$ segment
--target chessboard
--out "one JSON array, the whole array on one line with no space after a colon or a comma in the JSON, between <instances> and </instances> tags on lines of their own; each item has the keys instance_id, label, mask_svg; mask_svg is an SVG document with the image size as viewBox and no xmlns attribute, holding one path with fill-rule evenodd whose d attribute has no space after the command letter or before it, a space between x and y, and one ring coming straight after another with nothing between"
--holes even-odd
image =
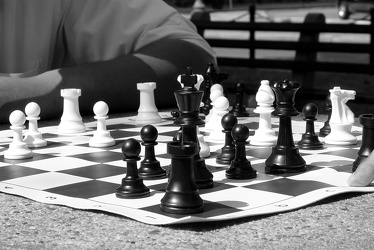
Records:
<instances>
[{"instance_id":1,"label":"chessboard","mask_svg":"<svg viewBox=\"0 0 374 250\"><path fill-rule=\"evenodd\" d=\"M199 190L199 194L204 201L204 212L185 215L165 213L160 208L160 201L164 196L167 179L153 180L144 180L144 184L150 188L150 196L145 198L129 199L116 198L115 192L126 172L126 167L121 150L122 142L129 138L135 138L141 142L140 131L142 127L135 124L135 116L107 119L107 128L116 142L114 146L103 148L90 147L89 142L96 128L96 122L85 123L88 131L74 135L58 135L56 126L38 128L48 143L46 147L33 149L33 158L21 160L4 159L4 153L12 139L12 130L0 130L0 191L6 193L25 197L42 203L59 205L88 210L98 210L120 215L145 223L157 225L227 220L259 215L281 213L301 208L331 196L349 192L374 192L373 183L367 187L349 187L346 182L352 171L352 164L360 147L362 128L354 125L352 130L359 142L354 146L325 145L321 150L299 150L307 165L306 172L277 175L265 174L265 161L271 152L271 147L246 146L246 154L257 174L257 178L248 180L234 180L225 178L225 172L228 166L217 164L215 159L224 143L207 140L211 154L204 161L213 175L213 188ZM166 144L173 139L180 127L174 126L170 112L160 112L163 121L154 125L158 131L157 145L155 149L156 157L165 169L169 170L170 156L166 152ZM295 142L299 141L305 130L305 121L296 116L291 123ZM244 124L251 130L249 140L258 126L258 117L252 116L238 119L239 123ZM272 117L272 125L276 132L278 127L278 118ZM323 121L315 121L316 133L323 125ZM199 130L204 136L204 126ZM140 156L144 156L143 146Z\"/></svg>"}]
</instances>

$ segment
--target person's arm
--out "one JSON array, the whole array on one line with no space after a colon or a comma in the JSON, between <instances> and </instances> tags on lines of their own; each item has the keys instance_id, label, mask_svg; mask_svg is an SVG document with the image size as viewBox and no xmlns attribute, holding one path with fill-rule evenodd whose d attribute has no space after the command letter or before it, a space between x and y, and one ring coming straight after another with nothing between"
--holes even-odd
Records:
<instances>
[{"instance_id":1,"label":"person's arm","mask_svg":"<svg viewBox=\"0 0 374 250\"><path fill-rule=\"evenodd\" d=\"M136 87L136 83L153 81L157 83L155 94L156 106L160 108L176 106L173 92L180 87L176 80L178 75L185 73L186 67L193 67L194 73L203 74L209 62L215 62L214 57L198 46L182 40L164 39L153 43L132 54L124 56L108 61L91 63L49 71L34 77L20 79L1 77L0 82L1 97L0 104L0 123L8 123L9 114L16 109L24 110L27 103L33 101L38 103L41 107L41 119L56 118L62 114L63 100L60 94L60 89L67 88L82 88L82 95L79 99L80 110L82 114L92 114L92 107L99 99L108 103L111 112L136 111L139 106L139 92Z\"/></svg>"},{"instance_id":2,"label":"person's arm","mask_svg":"<svg viewBox=\"0 0 374 250\"><path fill-rule=\"evenodd\" d=\"M364 160L361 163L357 168L355 172L350 176L347 182L349 186L358 187L362 187L367 186L373 182L374 178L374 151L372 151L370 155Z\"/></svg>"}]
</instances>

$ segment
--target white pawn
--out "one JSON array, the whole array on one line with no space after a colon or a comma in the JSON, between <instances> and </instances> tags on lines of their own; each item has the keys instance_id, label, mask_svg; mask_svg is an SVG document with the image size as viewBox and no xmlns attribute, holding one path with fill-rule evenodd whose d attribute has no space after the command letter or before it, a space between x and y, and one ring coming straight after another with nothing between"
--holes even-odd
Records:
<instances>
[{"instance_id":1,"label":"white pawn","mask_svg":"<svg viewBox=\"0 0 374 250\"><path fill-rule=\"evenodd\" d=\"M196 0L193 5L192 8L194 11L199 10L203 10L207 7L206 6L202 0Z\"/></svg>"},{"instance_id":2,"label":"white pawn","mask_svg":"<svg viewBox=\"0 0 374 250\"><path fill-rule=\"evenodd\" d=\"M275 132L271 127L271 113L274 109L272 106L275 99L274 93L269 84L269 81L263 79L256 95L256 100L258 104L257 108L253 111L256 113L259 113L259 126L250 142L251 145L260 146L272 146L276 145L277 139Z\"/></svg>"},{"instance_id":3,"label":"white pawn","mask_svg":"<svg viewBox=\"0 0 374 250\"><path fill-rule=\"evenodd\" d=\"M214 102L213 107L214 105L214 110L212 109L214 111L209 121L210 122L206 122L205 127L206 131L212 131L210 135L209 136L210 139L215 140L224 140L224 135L222 132L223 129L221 124L221 120L224 115L228 113L229 103L228 99L223 96L219 96Z\"/></svg>"},{"instance_id":4,"label":"white pawn","mask_svg":"<svg viewBox=\"0 0 374 250\"><path fill-rule=\"evenodd\" d=\"M31 158L33 155L32 151L28 148L26 143L23 140L22 135L22 131L24 128L24 124L26 120L25 114L22 111L18 110L14 110L10 115L9 120L12 126L10 127L13 131L13 140L9 145L9 149L5 152L4 157L6 159L10 159L15 160Z\"/></svg>"},{"instance_id":5,"label":"white pawn","mask_svg":"<svg viewBox=\"0 0 374 250\"><path fill-rule=\"evenodd\" d=\"M79 110L79 104L78 99L81 94L81 89L61 89L61 95L64 99L63 106L63 114L61 118L61 121L58 127L58 133L63 134L73 134L85 132L86 128L82 120Z\"/></svg>"},{"instance_id":6,"label":"white pawn","mask_svg":"<svg viewBox=\"0 0 374 250\"><path fill-rule=\"evenodd\" d=\"M115 141L113 137L111 136L109 131L107 131L106 126L106 120L108 117L107 115L109 111L108 105L104 102L103 101L99 101L94 105L93 110L95 114L94 118L97 120L97 129L94 133L93 137L91 138L89 142L89 146L94 147L107 147L115 145Z\"/></svg>"},{"instance_id":7,"label":"white pawn","mask_svg":"<svg viewBox=\"0 0 374 250\"><path fill-rule=\"evenodd\" d=\"M214 102L218 97L223 96L224 96L223 91L220 89L215 89L211 90L210 94L210 98L212 105L212 109L210 110L208 115L206 116L205 121L208 122L209 122L209 120L212 115L215 111L214 112L215 107L214 106ZM218 85L219 84L216 84L212 86Z\"/></svg>"},{"instance_id":8,"label":"white pawn","mask_svg":"<svg viewBox=\"0 0 374 250\"><path fill-rule=\"evenodd\" d=\"M37 122L40 118L39 116L41 111L40 107L37 103L33 102L31 102L27 104L25 108L25 112L27 116L26 118L29 122L29 127L28 131L25 136L24 141L25 143L26 141L27 146L32 148L33 147L37 148L38 147L44 147L47 145L47 141L43 138L42 134L38 131L38 127Z\"/></svg>"},{"instance_id":9,"label":"white pawn","mask_svg":"<svg viewBox=\"0 0 374 250\"><path fill-rule=\"evenodd\" d=\"M155 104L154 93L154 89L156 89L156 83L154 82L146 82L144 83L139 83L137 84L137 88L140 92L140 103L138 111L138 114L136 118L136 124L143 125L148 124L152 124L161 122L161 117L158 113L158 110Z\"/></svg>"},{"instance_id":10,"label":"white pawn","mask_svg":"<svg viewBox=\"0 0 374 250\"><path fill-rule=\"evenodd\" d=\"M221 84L215 83L217 84L213 84L210 89L211 92L218 89L219 90L223 93L224 91L223 86Z\"/></svg>"}]
</instances>

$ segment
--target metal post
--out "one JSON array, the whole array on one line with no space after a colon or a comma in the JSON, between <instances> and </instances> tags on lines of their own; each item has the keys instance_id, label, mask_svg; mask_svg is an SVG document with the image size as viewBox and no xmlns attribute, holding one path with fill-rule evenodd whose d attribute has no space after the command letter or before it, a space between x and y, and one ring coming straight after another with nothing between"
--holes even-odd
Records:
<instances>
[{"instance_id":1,"label":"metal post","mask_svg":"<svg viewBox=\"0 0 374 250\"><path fill-rule=\"evenodd\" d=\"M374 64L374 8L371 8L370 11L371 20L371 24L370 41L371 48L370 53L370 64Z\"/></svg>"},{"instance_id":2,"label":"metal post","mask_svg":"<svg viewBox=\"0 0 374 250\"><path fill-rule=\"evenodd\" d=\"M255 56L255 50L254 46L255 38L255 30L252 28L250 28L249 33L250 31L249 46L249 54L250 58L249 59L250 65L249 65L250 67L254 66ZM253 4L252 3L249 7L250 24L254 24L255 22L255 5Z\"/></svg>"}]
</instances>

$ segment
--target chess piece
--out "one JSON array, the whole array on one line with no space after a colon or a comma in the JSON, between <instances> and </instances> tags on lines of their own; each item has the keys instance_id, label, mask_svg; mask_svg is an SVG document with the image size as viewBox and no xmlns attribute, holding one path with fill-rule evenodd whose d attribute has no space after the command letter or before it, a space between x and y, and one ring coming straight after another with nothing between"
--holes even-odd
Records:
<instances>
[{"instance_id":1,"label":"chess piece","mask_svg":"<svg viewBox=\"0 0 374 250\"><path fill-rule=\"evenodd\" d=\"M43 147L47 146L47 142L39 131L38 128L38 123L37 121L41 118L39 117L40 113L40 107L37 103L33 102L31 102L26 105L25 110L26 116L27 114L26 120L30 121L29 122L29 127L24 139L24 140L29 148L33 148Z\"/></svg>"},{"instance_id":2,"label":"chess piece","mask_svg":"<svg viewBox=\"0 0 374 250\"><path fill-rule=\"evenodd\" d=\"M179 117L174 121L174 125L182 127L182 133L180 142L182 145L186 142L196 143L199 149L197 134L197 126L205 124L199 115L199 109L202 98L204 92L197 89L195 86L198 81L198 77L192 73L192 69L188 67L188 74L181 75L180 79L183 86L184 87L180 90L175 91L175 96L179 110ZM197 153L193 158L194 162L193 164L194 168L194 177L199 189L209 188L213 187L213 176L211 172L206 168L205 160L200 157L200 154Z\"/></svg>"},{"instance_id":3,"label":"chess piece","mask_svg":"<svg viewBox=\"0 0 374 250\"><path fill-rule=\"evenodd\" d=\"M211 92L216 90L220 90L222 93L223 96L224 94L224 90L222 85L218 83L216 83L212 85L211 88ZM214 102L214 100L210 100L213 102Z\"/></svg>"},{"instance_id":4,"label":"chess piece","mask_svg":"<svg viewBox=\"0 0 374 250\"><path fill-rule=\"evenodd\" d=\"M146 82L144 83L139 83L137 84L137 88L140 92L140 103L135 123L141 125L158 123L162 120L159 114L158 115L158 110L155 104L154 93L154 89L156 89L156 83L154 82Z\"/></svg>"},{"instance_id":5,"label":"chess piece","mask_svg":"<svg viewBox=\"0 0 374 250\"><path fill-rule=\"evenodd\" d=\"M143 181L138 174L137 163L140 159L139 155L141 151L140 143L136 139L131 138L124 141L122 145L122 152L124 156L123 160L127 162L127 169L126 176L122 179L122 183L116 190L116 196L119 198L140 198L149 196L150 194L149 188L144 185Z\"/></svg>"},{"instance_id":6,"label":"chess piece","mask_svg":"<svg viewBox=\"0 0 374 250\"><path fill-rule=\"evenodd\" d=\"M222 117L221 124L223 128L223 132L225 135L225 143L223 147L221 148L221 152L216 158L216 162L219 164L230 164L231 162L235 157L235 147L233 143L232 131L233 127L238 123L237 117L230 113L227 113Z\"/></svg>"},{"instance_id":7,"label":"chess piece","mask_svg":"<svg viewBox=\"0 0 374 250\"><path fill-rule=\"evenodd\" d=\"M249 116L249 112L246 110L246 106L244 104L244 98L246 90L244 82L240 82L236 84L236 102L234 106L230 112L234 114L235 116L240 117L247 117Z\"/></svg>"},{"instance_id":8,"label":"chess piece","mask_svg":"<svg viewBox=\"0 0 374 250\"><path fill-rule=\"evenodd\" d=\"M13 139L9 146L8 150L5 151L4 156L5 159L17 160L21 159L25 159L33 157L33 153L32 152L27 146L27 145L23 140L22 135L22 131L24 128L24 124L26 120L25 114L23 112L19 110L15 110L10 114L9 119L11 126L10 128L13 130Z\"/></svg>"},{"instance_id":9,"label":"chess piece","mask_svg":"<svg viewBox=\"0 0 374 250\"><path fill-rule=\"evenodd\" d=\"M156 128L152 125L145 125L140 132L141 138L143 141L142 145L145 147L145 152L143 161L141 161L140 167L138 171L141 178L146 179L161 179L166 177L166 171L160 166L160 162L156 159L154 147L158 144L156 140L158 136L158 132Z\"/></svg>"},{"instance_id":10,"label":"chess piece","mask_svg":"<svg viewBox=\"0 0 374 250\"><path fill-rule=\"evenodd\" d=\"M277 139L276 133L271 126L271 112L274 110L273 105L275 98L274 93L269 84L269 81L263 79L256 95L256 100L258 104L257 108L253 111L256 113L259 113L259 126L254 135L250 141L250 145L261 146L275 146Z\"/></svg>"},{"instance_id":11,"label":"chess piece","mask_svg":"<svg viewBox=\"0 0 374 250\"><path fill-rule=\"evenodd\" d=\"M229 74L225 73L217 73L213 63L209 63L208 66L204 79L205 84L204 85L205 89L204 90L203 103L204 105L200 108L200 112L205 114L205 116L207 116L212 108L212 101L210 97L210 93L215 89L218 87L222 92L223 93L224 93L223 86L222 88L221 83L222 81L227 79Z\"/></svg>"},{"instance_id":12,"label":"chess piece","mask_svg":"<svg viewBox=\"0 0 374 250\"><path fill-rule=\"evenodd\" d=\"M169 181L165 189L165 194L161 201L161 210L167 213L180 214L190 214L203 212L204 208L204 203L198 192L198 187L195 181L193 168L194 162L194 155L198 155L198 148L196 143L190 142L169 142L167 145L167 151L171 156L171 168Z\"/></svg>"},{"instance_id":13,"label":"chess piece","mask_svg":"<svg viewBox=\"0 0 374 250\"><path fill-rule=\"evenodd\" d=\"M197 10L203 10L207 7L206 6L203 1L204 0L198 0L194 1L194 3L192 7L192 9L196 11Z\"/></svg>"},{"instance_id":14,"label":"chess piece","mask_svg":"<svg viewBox=\"0 0 374 250\"><path fill-rule=\"evenodd\" d=\"M320 129L319 134L319 136L324 137L326 137L331 131L330 122L332 110L332 106L330 96L329 94L326 98L325 105L326 105L326 109L328 116L327 120L325 121L324 126Z\"/></svg>"},{"instance_id":15,"label":"chess piece","mask_svg":"<svg viewBox=\"0 0 374 250\"><path fill-rule=\"evenodd\" d=\"M211 117L215 112L215 108L213 104L214 104L215 100L219 97L224 96L223 91L219 88L212 89L214 88L212 87L211 91L210 98L212 104L212 108L209 112L207 116L205 117L205 121L208 123ZM216 84L212 86L220 86L222 86L217 84Z\"/></svg>"},{"instance_id":16,"label":"chess piece","mask_svg":"<svg viewBox=\"0 0 374 250\"><path fill-rule=\"evenodd\" d=\"M200 148L200 152L199 150L200 155L202 158L206 158L210 156L210 148L207 142L205 141L204 137L205 136L201 134L199 130L199 127L197 127L197 135Z\"/></svg>"},{"instance_id":17,"label":"chess piece","mask_svg":"<svg viewBox=\"0 0 374 250\"><path fill-rule=\"evenodd\" d=\"M212 107L211 101L210 99L211 87L214 83L214 81L213 79L215 74L217 74L216 70L213 63L209 63L206 72L204 79L204 93L202 101L204 106L200 107L200 113L202 113L206 115L208 115ZM196 5L197 1L195 1L195 3Z\"/></svg>"},{"instance_id":18,"label":"chess piece","mask_svg":"<svg viewBox=\"0 0 374 250\"><path fill-rule=\"evenodd\" d=\"M107 115L109 111L108 105L104 102L100 101L94 104L93 110L95 114L94 118L97 120L97 129L94 133L92 138L89 141L89 146L94 147L109 147L115 145L115 141L113 137L111 136L109 131L107 131L106 126L106 120L108 117Z\"/></svg>"},{"instance_id":19,"label":"chess piece","mask_svg":"<svg viewBox=\"0 0 374 250\"><path fill-rule=\"evenodd\" d=\"M249 136L249 130L244 124L238 124L233 127L232 132L232 136L234 140L235 150L235 158L231 161L230 168L226 172L226 177L229 179L252 179L257 177L257 173L255 169L253 169L250 162L246 156L246 150L245 145L248 144L247 140Z\"/></svg>"},{"instance_id":20,"label":"chess piece","mask_svg":"<svg viewBox=\"0 0 374 250\"><path fill-rule=\"evenodd\" d=\"M213 176L205 166L205 161L199 156L199 146L197 136L197 126L205 123L199 116L199 108L204 92L196 89L195 85L197 81L197 76L192 73L192 69L188 67L188 73L180 76L180 81L183 89L175 91L175 96L179 110L179 115L174 121L174 125L182 127L181 139L167 143L167 151L171 156L171 166L169 182L165 190L165 194L161 201L161 210L168 213L184 214L197 213L202 212L204 208L204 204L198 192L199 187L206 188L213 186Z\"/></svg>"},{"instance_id":21,"label":"chess piece","mask_svg":"<svg viewBox=\"0 0 374 250\"><path fill-rule=\"evenodd\" d=\"M219 96L218 98L214 100L213 107L211 111L212 113L208 121L206 121L205 126L205 131L214 131L218 125L218 129L219 128L218 132L219 134L222 129L219 125L221 120L223 116L224 115L229 112L228 110L229 106L229 102L227 98L223 96Z\"/></svg>"},{"instance_id":22,"label":"chess piece","mask_svg":"<svg viewBox=\"0 0 374 250\"><path fill-rule=\"evenodd\" d=\"M222 141L222 143L225 139L224 135L222 132L223 129L221 125L220 127L221 121L223 116L229 112L228 110L229 106L229 102L227 98L223 96L217 98L214 103L214 112L212 115L210 120L206 124L206 130L210 130L212 131L209 135L209 140L216 141Z\"/></svg>"},{"instance_id":23,"label":"chess piece","mask_svg":"<svg viewBox=\"0 0 374 250\"><path fill-rule=\"evenodd\" d=\"M303 108L302 114L303 113L304 114L306 123L306 130L304 134L303 133L302 138L298 143L298 147L302 149L308 149L310 150L319 149L323 148L323 144L319 139L317 135L315 135L314 121L317 119L315 118L318 113L318 109L316 105L312 103L307 103Z\"/></svg>"},{"instance_id":24,"label":"chess piece","mask_svg":"<svg viewBox=\"0 0 374 250\"><path fill-rule=\"evenodd\" d=\"M265 160L265 172L269 174L277 174L297 172L302 172L306 170L306 162L299 153L299 149L294 144L292 129L291 117L300 114L294 107L294 103L295 95L300 86L299 82L295 81L283 80L285 81L275 82L271 87L275 93L277 106L271 114L279 117L279 131L277 143L272 149L272 154Z\"/></svg>"},{"instance_id":25,"label":"chess piece","mask_svg":"<svg viewBox=\"0 0 374 250\"><path fill-rule=\"evenodd\" d=\"M357 143L357 138L353 135L351 133L352 126L354 122L354 115L353 113L346 104L346 102L355 98L356 91L350 90L344 90L339 87L335 87L329 90L330 92L330 97L332 106L332 110L330 122L331 130L330 134L326 136L325 141L326 144L341 145L351 145Z\"/></svg>"},{"instance_id":26,"label":"chess piece","mask_svg":"<svg viewBox=\"0 0 374 250\"><path fill-rule=\"evenodd\" d=\"M208 144L206 142L203 135L200 133L199 128L198 126L197 128L197 133L198 141L200 148L200 152L199 150L200 157L206 158L210 156L210 148ZM173 141L181 141L182 131L182 129L179 129L175 136L173 137ZM179 112L177 112L173 111L172 114L174 122L179 115Z\"/></svg>"},{"instance_id":27,"label":"chess piece","mask_svg":"<svg viewBox=\"0 0 374 250\"><path fill-rule=\"evenodd\" d=\"M79 110L79 104L78 99L81 94L81 89L61 89L61 95L64 99L63 104L63 114L61 118L61 121L58 127L58 134L73 134L85 132L86 128L82 120Z\"/></svg>"},{"instance_id":28,"label":"chess piece","mask_svg":"<svg viewBox=\"0 0 374 250\"><path fill-rule=\"evenodd\" d=\"M358 152L358 155L356 159L353 163L352 173L353 172L355 172L357 168L371 153L374 149L374 115L370 114L364 114L359 116L359 122L362 126L363 130L362 131L362 140L360 148Z\"/></svg>"}]
</instances>

